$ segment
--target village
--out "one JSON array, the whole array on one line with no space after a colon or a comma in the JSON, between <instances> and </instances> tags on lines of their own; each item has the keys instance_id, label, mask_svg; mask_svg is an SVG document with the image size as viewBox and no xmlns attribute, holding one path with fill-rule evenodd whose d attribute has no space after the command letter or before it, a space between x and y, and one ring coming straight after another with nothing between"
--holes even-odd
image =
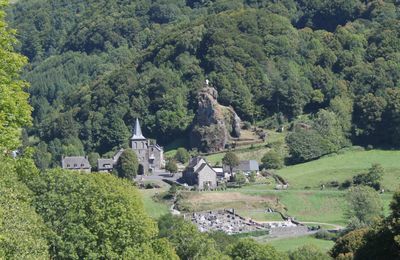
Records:
<instances>
[{"instance_id":1,"label":"village","mask_svg":"<svg viewBox=\"0 0 400 260\"><path fill-rule=\"evenodd\" d=\"M180 165L181 171L173 174L165 170L165 165L164 152L162 147L156 144L151 144L149 140L143 136L139 119L137 119L134 128L132 137L130 139L131 148L136 154L138 158L140 171L135 180L137 183L142 184L153 181L164 181L172 185L177 185L188 191L198 192L202 192L224 189L231 183L235 183L235 174L242 174L247 177L260 175L260 168L259 163L255 160L243 160L233 167L225 164L219 167L210 165L202 156L196 156L191 158L186 166ZM172 207L170 212L176 215L181 215L196 225L200 231L204 232L215 231L222 231L228 234L249 233L257 231L263 231L275 237L286 236L295 236L316 233L315 229L311 230L307 226L295 221L290 217L283 217L281 221L264 222L260 223L249 218L243 217L235 213L235 209L224 209L201 212L181 212ZM79 156L62 157L62 168L68 170L75 170L87 173L91 173L92 167L89 162L87 157ZM99 158L97 164L97 171L103 173L108 173L112 172L124 149L119 149L112 158ZM288 188L281 185L277 185L277 189ZM272 212L273 210L269 208L266 211Z\"/></svg>"}]
</instances>

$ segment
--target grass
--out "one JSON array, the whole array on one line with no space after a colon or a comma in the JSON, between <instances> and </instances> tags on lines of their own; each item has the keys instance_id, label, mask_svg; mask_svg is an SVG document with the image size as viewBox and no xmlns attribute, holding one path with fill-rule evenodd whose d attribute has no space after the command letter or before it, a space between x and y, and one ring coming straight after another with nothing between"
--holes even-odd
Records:
<instances>
[{"instance_id":1,"label":"grass","mask_svg":"<svg viewBox=\"0 0 400 260\"><path fill-rule=\"evenodd\" d=\"M327 252L331 249L335 242L331 241L318 239L312 236L303 236L305 237L286 238L269 241L264 240L262 237L258 238L254 238L257 240L261 242L265 242L270 245L274 247L279 251L290 251L302 246L309 245L313 245L322 250L325 252Z\"/></svg>"},{"instance_id":2,"label":"grass","mask_svg":"<svg viewBox=\"0 0 400 260\"><path fill-rule=\"evenodd\" d=\"M298 189L302 189L307 186L314 188L319 188L321 185L330 181L335 181L342 182L352 178L355 174L366 172L368 168L370 168L373 163L379 163L384 167L385 171L382 182L384 189L393 191L399 188L400 178L400 151L370 150L372 151L348 151L343 154L326 157L318 160L293 166L287 167L278 171L280 175L289 181L291 188Z\"/></svg>"},{"instance_id":3,"label":"grass","mask_svg":"<svg viewBox=\"0 0 400 260\"><path fill-rule=\"evenodd\" d=\"M141 195L142 201L144 205L145 210L152 218L157 219L163 215L169 213L169 207L167 204L155 201L153 198L157 193L161 193L167 190L169 187L165 184L160 183L163 185L162 188L158 189L140 189L139 191Z\"/></svg>"},{"instance_id":4,"label":"grass","mask_svg":"<svg viewBox=\"0 0 400 260\"><path fill-rule=\"evenodd\" d=\"M345 197L346 191L330 190L293 190L279 191L271 190L268 185L250 185L239 189L230 189L226 191L212 192L200 192L196 193L192 192L185 194L181 203L182 207L190 211L200 211L233 208L241 215L259 221L274 221L281 220L277 214L267 214L263 212L269 207L277 208L283 213L293 217L300 221L309 222L327 223L322 225L330 228L334 225L345 226L348 222L344 215L346 207ZM386 216L389 212L389 204L392 198L391 192L380 195L384 204Z\"/></svg>"}]
</instances>

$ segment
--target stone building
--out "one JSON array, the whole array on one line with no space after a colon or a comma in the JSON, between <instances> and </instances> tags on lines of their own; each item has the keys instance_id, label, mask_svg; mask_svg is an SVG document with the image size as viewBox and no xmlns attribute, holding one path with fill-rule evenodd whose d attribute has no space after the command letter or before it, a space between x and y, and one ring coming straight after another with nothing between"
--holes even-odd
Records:
<instances>
[{"instance_id":1,"label":"stone building","mask_svg":"<svg viewBox=\"0 0 400 260\"><path fill-rule=\"evenodd\" d=\"M91 166L88 160L88 157L78 156L73 156L65 157L63 156L61 161L62 169L71 170L81 171L83 172L90 173L91 171Z\"/></svg>"},{"instance_id":2,"label":"stone building","mask_svg":"<svg viewBox=\"0 0 400 260\"><path fill-rule=\"evenodd\" d=\"M195 157L190 160L189 164L183 172L183 179L187 184L192 186L197 185L198 189L202 190L213 189L217 187L217 173L213 169L203 158L199 157Z\"/></svg>"},{"instance_id":3,"label":"stone building","mask_svg":"<svg viewBox=\"0 0 400 260\"><path fill-rule=\"evenodd\" d=\"M136 119L135 126L133 131L133 135L130 140L131 148L137 155L140 164L139 169L139 174L145 174L153 172L164 168L165 162L163 152L163 148L157 144L153 144L147 139L143 135L141 129L140 124L138 119Z\"/></svg>"},{"instance_id":4,"label":"stone building","mask_svg":"<svg viewBox=\"0 0 400 260\"><path fill-rule=\"evenodd\" d=\"M130 147L136 154L138 158L139 164L139 174L147 174L164 168L165 164L163 152L163 148L157 144L152 144L148 139L143 136L139 121L137 118L135 124L133 131L133 135L130 139ZM99 172L111 172L118 161L124 150L125 149L121 149L111 158L104 158L98 159L97 165Z\"/></svg>"},{"instance_id":5,"label":"stone building","mask_svg":"<svg viewBox=\"0 0 400 260\"><path fill-rule=\"evenodd\" d=\"M114 158L102 158L98 159L97 164L97 168L98 172L111 172L122 154L124 150L125 149L121 149L112 157Z\"/></svg>"}]
</instances>

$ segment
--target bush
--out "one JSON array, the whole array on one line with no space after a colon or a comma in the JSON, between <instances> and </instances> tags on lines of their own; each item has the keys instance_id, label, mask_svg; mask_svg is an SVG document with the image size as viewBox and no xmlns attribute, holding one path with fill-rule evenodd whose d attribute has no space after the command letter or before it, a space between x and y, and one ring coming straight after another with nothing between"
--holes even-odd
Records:
<instances>
[{"instance_id":1,"label":"bush","mask_svg":"<svg viewBox=\"0 0 400 260\"><path fill-rule=\"evenodd\" d=\"M314 234L315 238L325 240L335 240L336 236L336 234L335 234L323 229L319 230L315 235Z\"/></svg>"},{"instance_id":2,"label":"bush","mask_svg":"<svg viewBox=\"0 0 400 260\"><path fill-rule=\"evenodd\" d=\"M289 259L292 260L327 260L331 259L328 255L319 249L314 246L308 245L301 247L289 252Z\"/></svg>"},{"instance_id":3,"label":"bush","mask_svg":"<svg viewBox=\"0 0 400 260\"><path fill-rule=\"evenodd\" d=\"M189 161L190 155L188 151L184 148L178 148L174 157L177 161L183 164L187 163Z\"/></svg>"},{"instance_id":4,"label":"bush","mask_svg":"<svg viewBox=\"0 0 400 260\"><path fill-rule=\"evenodd\" d=\"M261 160L262 162L262 167L268 169L279 169L283 167L284 166L283 159L277 152L271 150L264 154L264 155Z\"/></svg>"}]
</instances>

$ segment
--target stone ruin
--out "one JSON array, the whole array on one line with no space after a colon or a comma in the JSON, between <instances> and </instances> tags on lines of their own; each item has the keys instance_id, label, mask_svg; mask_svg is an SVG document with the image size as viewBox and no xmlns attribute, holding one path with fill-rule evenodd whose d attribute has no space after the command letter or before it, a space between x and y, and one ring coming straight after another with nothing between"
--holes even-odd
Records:
<instances>
[{"instance_id":1,"label":"stone ruin","mask_svg":"<svg viewBox=\"0 0 400 260\"><path fill-rule=\"evenodd\" d=\"M231 138L239 138L241 134L241 120L232 107L223 106L218 103L218 91L209 85L207 80L205 85L198 95L198 107L196 116L193 123L193 127L190 138L191 147L198 149L203 152L214 152L223 150L229 142Z\"/></svg>"}]
</instances>

